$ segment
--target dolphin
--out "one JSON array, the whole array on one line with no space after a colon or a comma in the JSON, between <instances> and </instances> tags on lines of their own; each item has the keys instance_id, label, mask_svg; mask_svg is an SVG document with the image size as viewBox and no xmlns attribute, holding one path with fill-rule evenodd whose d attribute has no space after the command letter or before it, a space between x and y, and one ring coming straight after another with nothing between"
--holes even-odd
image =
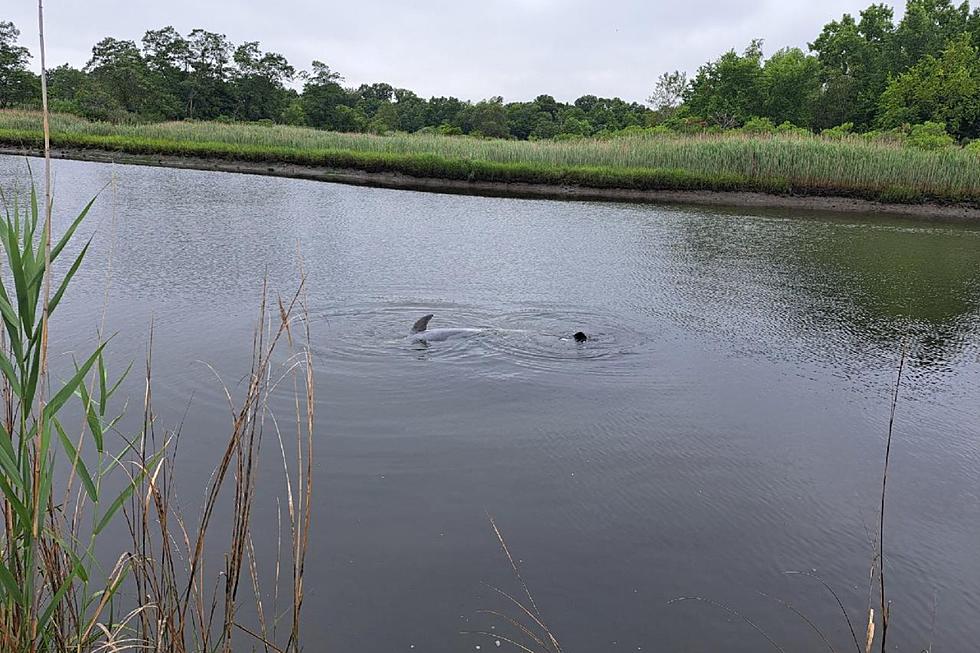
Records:
<instances>
[{"instance_id":1,"label":"dolphin","mask_svg":"<svg viewBox=\"0 0 980 653\"><path fill-rule=\"evenodd\" d=\"M411 341L425 343L443 341L455 338L469 337L491 332L499 333L508 332L519 333L524 332L519 330L496 330L476 328L442 328L428 329L429 322L435 315L427 314L415 322L411 329L409 337ZM584 333L580 331L571 336L576 343L584 343L591 338Z\"/></svg>"},{"instance_id":2,"label":"dolphin","mask_svg":"<svg viewBox=\"0 0 980 653\"><path fill-rule=\"evenodd\" d=\"M472 328L442 328L428 329L428 323L433 318L433 314L428 314L416 321L411 328L410 339L414 341L432 342L443 341L453 338L466 337L477 335L486 332L486 329Z\"/></svg>"}]
</instances>

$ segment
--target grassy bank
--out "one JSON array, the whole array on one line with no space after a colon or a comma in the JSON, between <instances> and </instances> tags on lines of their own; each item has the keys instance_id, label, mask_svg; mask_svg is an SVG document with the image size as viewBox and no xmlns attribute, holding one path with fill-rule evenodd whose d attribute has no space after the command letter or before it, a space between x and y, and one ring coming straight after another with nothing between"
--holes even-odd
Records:
<instances>
[{"instance_id":1,"label":"grassy bank","mask_svg":"<svg viewBox=\"0 0 980 653\"><path fill-rule=\"evenodd\" d=\"M749 136L744 134L691 136L635 136L604 140L586 139L566 142L487 140L419 134L382 136L328 132L285 126L191 122L125 125L94 122L60 114L52 119L52 144L59 148L109 150L132 154L186 156L257 162L272 162L352 169L370 172L396 172L415 177L486 182L512 182L637 190L739 191L818 196L839 196L891 202L915 203L933 201L980 205L980 155L957 148L923 151L886 143L868 142L860 138L830 139L814 136ZM34 149L41 144L40 114L18 111L0 111L0 144Z\"/></svg>"}]
</instances>

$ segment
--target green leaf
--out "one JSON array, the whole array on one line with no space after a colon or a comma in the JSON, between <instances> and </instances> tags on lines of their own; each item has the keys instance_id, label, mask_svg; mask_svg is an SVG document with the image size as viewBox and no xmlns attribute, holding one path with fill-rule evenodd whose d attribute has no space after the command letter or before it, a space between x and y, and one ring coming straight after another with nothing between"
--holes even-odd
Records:
<instances>
[{"instance_id":1,"label":"green leaf","mask_svg":"<svg viewBox=\"0 0 980 653\"><path fill-rule=\"evenodd\" d=\"M93 532L94 535L98 535L111 520L115 514L143 480L147 476L148 470L155 468L163 456L164 451L162 450L157 452L146 461L145 466L133 478L129 485L120 492L98 523Z\"/></svg>"},{"instance_id":2,"label":"green leaf","mask_svg":"<svg viewBox=\"0 0 980 653\"><path fill-rule=\"evenodd\" d=\"M71 586L76 575L78 575L78 564L72 566L71 572L66 577L62 585L52 597L37 624L37 631L43 633L56 607L60 604L68 590Z\"/></svg>"},{"instance_id":3,"label":"green leaf","mask_svg":"<svg viewBox=\"0 0 980 653\"><path fill-rule=\"evenodd\" d=\"M57 538L61 544L63 550L67 552L74 564L74 567L77 571L79 577L83 583L87 583L89 580L88 572L85 565L82 560L74 551L74 547L65 542L61 538Z\"/></svg>"},{"instance_id":4,"label":"green leaf","mask_svg":"<svg viewBox=\"0 0 980 653\"><path fill-rule=\"evenodd\" d=\"M17 604L21 604L23 601L23 597L16 581L7 567L0 561L0 582L6 590L8 594L12 596Z\"/></svg>"},{"instance_id":5,"label":"green leaf","mask_svg":"<svg viewBox=\"0 0 980 653\"><path fill-rule=\"evenodd\" d=\"M36 188L32 178L30 198L31 201L30 206L30 213L31 221L35 226L38 221L39 213L38 200ZM26 221L25 222L25 229L26 227Z\"/></svg>"},{"instance_id":6,"label":"green leaf","mask_svg":"<svg viewBox=\"0 0 980 653\"><path fill-rule=\"evenodd\" d=\"M134 491L137 484L141 482L143 477L145 476L145 472L141 472L133 480L114 500L98 523L93 532L94 535L98 535L105 528L122 505Z\"/></svg>"},{"instance_id":7,"label":"green leaf","mask_svg":"<svg viewBox=\"0 0 980 653\"><path fill-rule=\"evenodd\" d=\"M98 357L101 353L107 343L103 343L97 349L76 372L74 376L53 396L47 406L48 415L55 415L64 404L73 394Z\"/></svg>"},{"instance_id":8,"label":"green leaf","mask_svg":"<svg viewBox=\"0 0 980 653\"><path fill-rule=\"evenodd\" d=\"M107 382L107 377L104 359L104 356L100 355L98 359L99 396L99 412L100 416L104 416L106 411L107 394L106 390Z\"/></svg>"},{"instance_id":9,"label":"green leaf","mask_svg":"<svg viewBox=\"0 0 980 653\"><path fill-rule=\"evenodd\" d=\"M91 475L86 465L79 455L77 450L65 432L62 426L58 420L52 419L56 430L67 453L73 465L77 470L89 496L93 502L98 502L98 491L94 483Z\"/></svg>"},{"instance_id":10,"label":"green leaf","mask_svg":"<svg viewBox=\"0 0 980 653\"><path fill-rule=\"evenodd\" d=\"M20 474L17 462L16 463L17 456L13 448L12 440L4 427L0 425L0 466L3 470L10 478L16 481L20 481ZM23 490L24 488L18 485L18 489Z\"/></svg>"},{"instance_id":11,"label":"green leaf","mask_svg":"<svg viewBox=\"0 0 980 653\"><path fill-rule=\"evenodd\" d=\"M34 315L29 309L31 303L29 290L19 246L15 239L15 232L10 232L7 237L10 242L8 249L8 261L11 274L14 280L16 297L18 305L19 318L24 327L25 332L32 333L34 324Z\"/></svg>"},{"instance_id":12,"label":"green leaf","mask_svg":"<svg viewBox=\"0 0 980 653\"><path fill-rule=\"evenodd\" d=\"M76 258L68 272L62 280L57 290L49 302L49 316L53 313L72 278L77 271L89 247L91 239L85 246Z\"/></svg>"},{"instance_id":13,"label":"green leaf","mask_svg":"<svg viewBox=\"0 0 980 653\"><path fill-rule=\"evenodd\" d=\"M0 492L2 492L5 498L17 514L19 523L25 526L31 524L32 518L31 513L20 499L18 495L11 486L6 475L0 475ZM15 475L10 478L16 478L21 479Z\"/></svg>"},{"instance_id":14,"label":"green leaf","mask_svg":"<svg viewBox=\"0 0 980 653\"><path fill-rule=\"evenodd\" d=\"M133 366L133 362L130 362L126 369L110 389L108 393L109 397L113 396L119 387L128 376Z\"/></svg>"},{"instance_id":15,"label":"green leaf","mask_svg":"<svg viewBox=\"0 0 980 653\"><path fill-rule=\"evenodd\" d=\"M90 210L99 195L95 195L89 202L63 235L56 244L52 247L51 256L52 261L56 260ZM37 272L37 281L44 274L44 265L42 261L40 268Z\"/></svg>"},{"instance_id":16,"label":"green leaf","mask_svg":"<svg viewBox=\"0 0 980 653\"><path fill-rule=\"evenodd\" d=\"M84 382L78 384L78 389L76 393L82 401L86 416L87 422L92 432L98 452L101 453L104 451L103 440L103 428L98 415L95 412L93 404Z\"/></svg>"},{"instance_id":17,"label":"green leaf","mask_svg":"<svg viewBox=\"0 0 980 653\"><path fill-rule=\"evenodd\" d=\"M23 399L22 399L24 406L29 406L33 405L35 395L37 386L40 367L40 346L34 346L32 359L29 364L27 379L27 383L24 387ZM30 354L30 350L26 353Z\"/></svg>"},{"instance_id":18,"label":"green leaf","mask_svg":"<svg viewBox=\"0 0 980 653\"><path fill-rule=\"evenodd\" d=\"M13 351L19 362L23 360L23 349L20 340L20 324L19 319L13 309L6 291L2 278L0 278L0 313L7 329Z\"/></svg>"},{"instance_id":19,"label":"green leaf","mask_svg":"<svg viewBox=\"0 0 980 653\"><path fill-rule=\"evenodd\" d=\"M0 370L7 379L11 386L12 391L19 397L21 396L21 387L16 372L13 367L6 354L0 351Z\"/></svg>"}]
</instances>

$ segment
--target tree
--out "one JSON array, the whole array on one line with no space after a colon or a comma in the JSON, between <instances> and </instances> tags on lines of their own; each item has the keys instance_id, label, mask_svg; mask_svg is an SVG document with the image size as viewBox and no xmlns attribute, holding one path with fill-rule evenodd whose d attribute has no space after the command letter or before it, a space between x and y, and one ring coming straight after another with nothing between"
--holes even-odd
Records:
<instances>
[{"instance_id":1,"label":"tree","mask_svg":"<svg viewBox=\"0 0 980 653\"><path fill-rule=\"evenodd\" d=\"M386 103L381 106L367 126L367 131L377 134L384 134L399 129L399 114L397 109L394 104Z\"/></svg>"},{"instance_id":2,"label":"tree","mask_svg":"<svg viewBox=\"0 0 980 653\"><path fill-rule=\"evenodd\" d=\"M530 102L515 102L509 103L505 106L509 134L515 138L522 140L528 139L534 127L533 123L533 119L537 112L534 104Z\"/></svg>"},{"instance_id":3,"label":"tree","mask_svg":"<svg viewBox=\"0 0 980 653\"><path fill-rule=\"evenodd\" d=\"M551 139L559 133L559 125L549 112L540 111L535 114L532 120L532 128L528 137L535 140L542 140Z\"/></svg>"},{"instance_id":4,"label":"tree","mask_svg":"<svg viewBox=\"0 0 980 653\"><path fill-rule=\"evenodd\" d=\"M339 83L343 78L328 66L320 61L312 61L312 72L307 75L301 101L303 110L309 125L323 129L331 129L343 131L356 131L361 120L351 106L352 98ZM364 117L363 111L359 116Z\"/></svg>"},{"instance_id":5,"label":"tree","mask_svg":"<svg viewBox=\"0 0 980 653\"><path fill-rule=\"evenodd\" d=\"M49 95L54 99L70 100L74 100L81 88L86 85L88 78L86 74L82 71L74 68L67 64L63 64L52 69L47 72L47 82Z\"/></svg>"},{"instance_id":6,"label":"tree","mask_svg":"<svg viewBox=\"0 0 980 653\"><path fill-rule=\"evenodd\" d=\"M874 121L878 99L894 69L895 32L892 9L886 5L874 4L861 12L859 22L849 14L844 14L840 21L833 21L825 26L819 36L810 46L822 67L823 92L816 100L814 111L814 127L825 128L849 121L863 128L870 127Z\"/></svg>"},{"instance_id":7,"label":"tree","mask_svg":"<svg viewBox=\"0 0 980 653\"><path fill-rule=\"evenodd\" d=\"M228 83L228 70L231 54L231 45L226 36L200 29L193 29L187 38L189 74L185 96L187 102L185 110L188 117L212 118L233 113L234 102L232 93Z\"/></svg>"},{"instance_id":8,"label":"tree","mask_svg":"<svg viewBox=\"0 0 980 653\"><path fill-rule=\"evenodd\" d=\"M759 115L762 111L763 81L761 40L754 40L741 56L732 50L724 54L718 59L700 67L685 96L685 103L693 114L705 117L722 128L731 128L740 126L753 116Z\"/></svg>"},{"instance_id":9,"label":"tree","mask_svg":"<svg viewBox=\"0 0 980 653\"><path fill-rule=\"evenodd\" d=\"M688 87L687 73L679 71L664 73L659 77L653 92L647 101L664 119L671 118L680 106Z\"/></svg>"},{"instance_id":10,"label":"tree","mask_svg":"<svg viewBox=\"0 0 980 653\"><path fill-rule=\"evenodd\" d=\"M37 77L27 69L30 59L30 54L28 48L16 44L20 33L12 22L0 21L0 108L12 106L33 100L39 85Z\"/></svg>"},{"instance_id":11,"label":"tree","mask_svg":"<svg viewBox=\"0 0 980 653\"><path fill-rule=\"evenodd\" d=\"M88 76L82 71L74 68L67 64L63 64L47 72L47 83L49 98L49 106L53 111L80 114L82 108L77 101L79 94L90 82Z\"/></svg>"},{"instance_id":12,"label":"tree","mask_svg":"<svg viewBox=\"0 0 980 653\"><path fill-rule=\"evenodd\" d=\"M242 120L253 121L261 119L279 119L288 104L288 95L284 84L294 78L295 70L281 54L260 51L259 42L246 42L235 49L233 56L236 68L233 80L236 102L235 117Z\"/></svg>"},{"instance_id":13,"label":"tree","mask_svg":"<svg viewBox=\"0 0 980 653\"><path fill-rule=\"evenodd\" d=\"M915 65L925 56L939 56L950 40L967 31L970 18L970 7L967 1L957 6L950 0L907 0L905 15L895 31L895 72L901 72Z\"/></svg>"},{"instance_id":14,"label":"tree","mask_svg":"<svg viewBox=\"0 0 980 653\"><path fill-rule=\"evenodd\" d=\"M395 98L395 90L393 86L384 82L372 84L363 84L358 88L354 94L355 100L355 108L362 112L366 117L370 119L374 117L382 106L386 104L390 104Z\"/></svg>"},{"instance_id":15,"label":"tree","mask_svg":"<svg viewBox=\"0 0 980 653\"><path fill-rule=\"evenodd\" d=\"M574 107L584 112L585 118L596 132L603 131L610 132L620 130L633 125L641 126L646 124L647 118L651 112L649 108L636 103L628 103L619 98L601 98L591 95L579 97L574 103Z\"/></svg>"},{"instance_id":16,"label":"tree","mask_svg":"<svg viewBox=\"0 0 980 653\"><path fill-rule=\"evenodd\" d=\"M460 126L459 117L467 105L464 102L454 97L432 97L428 102L426 108L426 125L436 126L451 125L458 129Z\"/></svg>"},{"instance_id":17,"label":"tree","mask_svg":"<svg viewBox=\"0 0 980 653\"><path fill-rule=\"evenodd\" d=\"M487 137L500 138L505 138L509 135L506 111L503 104L503 98L498 96L466 107L459 115L460 126L464 133Z\"/></svg>"},{"instance_id":18,"label":"tree","mask_svg":"<svg viewBox=\"0 0 980 653\"><path fill-rule=\"evenodd\" d=\"M821 91L820 68L819 62L815 57L807 55L797 48L788 48L776 52L765 63L762 70L763 103L761 115L770 119L776 124L787 122L800 126L811 126L813 121L814 105Z\"/></svg>"},{"instance_id":19,"label":"tree","mask_svg":"<svg viewBox=\"0 0 980 653\"><path fill-rule=\"evenodd\" d=\"M188 110L192 105L189 79L190 61L190 44L171 25L160 29L147 31L142 38L142 51L144 60L150 73L150 79L160 97L166 98L166 105L161 110L171 119L189 117Z\"/></svg>"},{"instance_id":20,"label":"tree","mask_svg":"<svg viewBox=\"0 0 980 653\"><path fill-rule=\"evenodd\" d=\"M159 98L155 92L146 63L134 42L107 37L95 45L92 50L92 56L84 70L100 87L100 94L106 94L114 100L113 105L128 113L137 114L143 113L152 114L156 112Z\"/></svg>"},{"instance_id":21,"label":"tree","mask_svg":"<svg viewBox=\"0 0 980 653\"><path fill-rule=\"evenodd\" d=\"M408 132L415 132L426 126L426 112L425 101L410 90L397 88L394 92L395 100L394 106L397 117L396 129Z\"/></svg>"},{"instance_id":22,"label":"tree","mask_svg":"<svg viewBox=\"0 0 980 653\"><path fill-rule=\"evenodd\" d=\"M980 52L972 45L969 33L964 33L951 42L939 58L928 55L912 68L892 81L881 96L879 122L883 128L892 128L907 124L929 121L945 124L951 133L960 137L980 137Z\"/></svg>"},{"instance_id":23,"label":"tree","mask_svg":"<svg viewBox=\"0 0 980 653\"><path fill-rule=\"evenodd\" d=\"M593 131L592 125L589 123L586 113L579 108L572 106L566 106L562 111L560 115L560 123L559 134L568 134L578 136L589 136Z\"/></svg>"}]
</instances>

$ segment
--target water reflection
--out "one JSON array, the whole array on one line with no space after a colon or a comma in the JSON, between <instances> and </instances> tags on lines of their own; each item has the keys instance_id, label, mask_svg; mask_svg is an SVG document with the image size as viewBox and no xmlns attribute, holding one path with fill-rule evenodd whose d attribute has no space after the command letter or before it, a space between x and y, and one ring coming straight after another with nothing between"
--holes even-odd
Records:
<instances>
[{"instance_id":1,"label":"water reflection","mask_svg":"<svg viewBox=\"0 0 980 653\"><path fill-rule=\"evenodd\" d=\"M917 225L889 218L857 223L836 217L803 215L796 219L765 216L756 219L716 215L682 223L682 246L674 249L676 263L686 267L695 284L684 279L677 291L706 308L712 304L737 302L752 312L750 320L756 328L730 321L733 315L744 318L745 314L722 312L710 328L735 340L750 339L752 352L782 355L778 348L788 343L773 332L787 329L819 358L832 358L832 364L856 372L896 358L905 341L913 366L943 372L956 358L972 354L980 311L980 229L959 225Z\"/></svg>"}]
</instances>

